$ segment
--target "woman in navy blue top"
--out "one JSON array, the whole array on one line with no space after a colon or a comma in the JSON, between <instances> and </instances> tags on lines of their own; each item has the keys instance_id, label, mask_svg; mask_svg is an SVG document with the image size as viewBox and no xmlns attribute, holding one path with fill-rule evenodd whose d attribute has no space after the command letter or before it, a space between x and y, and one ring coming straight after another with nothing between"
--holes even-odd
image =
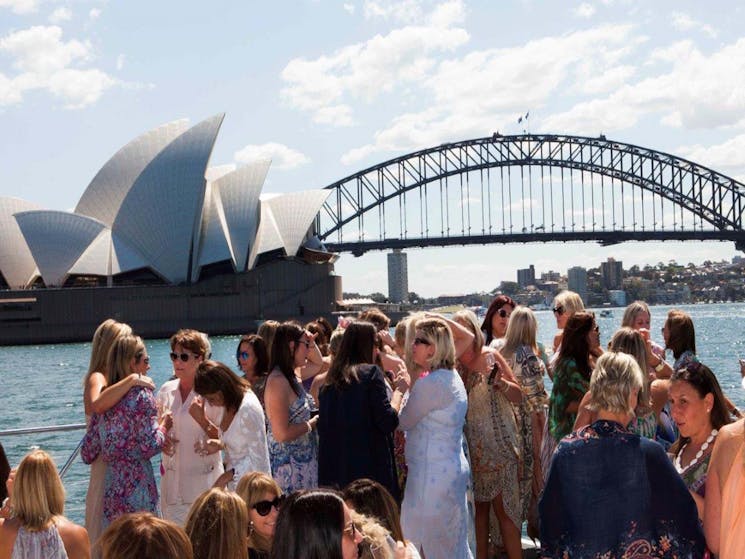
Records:
<instances>
[{"instance_id":1,"label":"woman in navy blue top","mask_svg":"<svg viewBox=\"0 0 745 559\"><path fill-rule=\"evenodd\" d=\"M361 478L368 478L380 482L398 500L400 492L398 485L393 452L393 433L398 425L398 413L404 392L408 387L406 375L398 372L396 379L396 387L391 394L381 369L373 364L377 331L371 323L360 321L349 325L344 333L339 350L327 374L326 383L320 388L318 429L319 439L319 486L343 488L351 482Z\"/></svg>"},{"instance_id":2,"label":"woman in navy blue top","mask_svg":"<svg viewBox=\"0 0 745 559\"><path fill-rule=\"evenodd\" d=\"M703 557L705 544L694 501L661 446L655 442L631 433L626 427L631 419L643 381L641 371L633 356L608 351L598 361L590 383L593 406L598 414L598 420L564 438L559 444L552 460L547 482L540 503L542 558L595 559L601 557L628 557L694 559Z\"/></svg>"}]
</instances>

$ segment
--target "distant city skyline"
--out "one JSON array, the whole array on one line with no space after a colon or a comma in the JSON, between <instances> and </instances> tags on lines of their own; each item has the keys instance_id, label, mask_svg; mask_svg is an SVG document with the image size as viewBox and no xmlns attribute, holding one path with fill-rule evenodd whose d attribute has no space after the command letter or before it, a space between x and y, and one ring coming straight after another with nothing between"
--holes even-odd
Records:
<instances>
[{"instance_id":1,"label":"distant city skyline","mask_svg":"<svg viewBox=\"0 0 745 559\"><path fill-rule=\"evenodd\" d=\"M0 5L0 122L4 139L0 159L0 196L18 197L52 210L71 210L102 164L124 143L141 132L181 117L194 123L219 112L227 113L210 165L240 166L264 156L274 159L266 180L266 191L293 192L322 187L369 166L414 150L494 133L571 133L623 141L679 155L743 181L745 170L745 40L741 27L745 6L721 2L610 0L559 2L436 0L351 0L335 3L319 0L296 0L288 10L286 3L231 2L212 6L190 0L178 4L89 0L1 0ZM729 260L738 253L732 243L633 243L604 247L591 243L477 246L407 250L408 289L425 296L466 291L488 291L533 263L537 272L594 266L611 256L628 266L677 261ZM384 292L388 283L386 251L356 257L344 253L335 266L345 291Z\"/></svg>"}]
</instances>

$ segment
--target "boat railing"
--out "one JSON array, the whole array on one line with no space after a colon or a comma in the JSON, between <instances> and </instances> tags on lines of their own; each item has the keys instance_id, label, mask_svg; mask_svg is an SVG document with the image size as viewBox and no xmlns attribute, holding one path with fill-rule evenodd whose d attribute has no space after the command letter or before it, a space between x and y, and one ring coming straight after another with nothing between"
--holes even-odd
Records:
<instances>
[{"instance_id":1,"label":"boat railing","mask_svg":"<svg viewBox=\"0 0 745 559\"><path fill-rule=\"evenodd\" d=\"M39 427L20 428L16 429L0 430L0 437L9 436L32 434L50 432L61 432L77 430L83 430L87 427L85 423L77 423L75 424L68 424ZM79 453L83 442L82 437L75 449L62 466L59 471L60 478L63 478L74 462Z\"/></svg>"}]
</instances>

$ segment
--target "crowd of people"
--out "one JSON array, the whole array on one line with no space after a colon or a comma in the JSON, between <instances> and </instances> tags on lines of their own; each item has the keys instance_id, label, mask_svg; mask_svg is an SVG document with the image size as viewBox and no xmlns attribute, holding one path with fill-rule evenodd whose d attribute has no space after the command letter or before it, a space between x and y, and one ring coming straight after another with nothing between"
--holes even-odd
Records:
<instances>
[{"instance_id":1,"label":"crowd of people","mask_svg":"<svg viewBox=\"0 0 745 559\"><path fill-rule=\"evenodd\" d=\"M557 330L548 349L539 342L534 312L502 294L494 299L481 323L471 310L448 317L417 312L399 322L392 337L388 317L374 308L334 328L322 317L308 324L266 321L256 334L241 336L235 356L239 373L212 358L208 335L194 330L179 330L170 339L173 378L155 391L146 345L127 325L108 319L95 330L83 395L88 427L80 450L90 468L84 528L64 518L64 489L53 460L44 450L32 450L13 471L1 451L0 559L64 558L331 559L372 558L478 559L522 557L521 532L540 539L541 558L645 557L742 559L745 548L745 420L722 392L714 372L697 358L693 320L682 310L669 311L659 345L651 339L649 306L638 301L629 305L607 348L600 347L598 323L575 292L561 292L553 303ZM161 466L159 487L152 463Z\"/></svg>"}]
</instances>

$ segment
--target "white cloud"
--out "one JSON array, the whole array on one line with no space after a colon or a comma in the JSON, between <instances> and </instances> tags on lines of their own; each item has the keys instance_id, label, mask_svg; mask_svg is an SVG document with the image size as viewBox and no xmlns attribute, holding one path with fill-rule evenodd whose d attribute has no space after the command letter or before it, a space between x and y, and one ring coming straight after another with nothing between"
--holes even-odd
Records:
<instances>
[{"instance_id":1,"label":"white cloud","mask_svg":"<svg viewBox=\"0 0 745 559\"><path fill-rule=\"evenodd\" d=\"M117 57L116 62L116 69L118 70L122 70L122 67L123 69L126 58L127 57L123 54L119 54Z\"/></svg>"},{"instance_id":2,"label":"white cloud","mask_svg":"<svg viewBox=\"0 0 745 559\"><path fill-rule=\"evenodd\" d=\"M61 23L65 21L70 21L72 18L72 12L69 8L65 7L58 7L51 13L49 17L49 21L53 23Z\"/></svg>"},{"instance_id":3,"label":"white cloud","mask_svg":"<svg viewBox=\"0 0 745 559\"><path fill-rule=\"evenodd\" d=\"M390 19L401 22L410 23L420 19L422 15L422 8L420 0L366 0L363 4L363 14L366 19L381 18L386 19Z\"/></svg>"},{"instance_id":4,"label":"white cloud","mask_svg":"<svg viewBox=\"0 0 745 559\"><path fill-rule=\"evenodd\" d=\"M699 30L708 35L712 38L716 38L717 34L717 30L707 24L697 21L687 14L682 12L673 12L671 19L671 24L676 30L683 31Z\"/></svg>"},{"instance_id":5,"label":"white cloud","mask_svg":"<svg viewBox=\"0 0 745 559\"><path fill-rule=\"evenodd\" d=\"M304 154L285 145L272 142L269 143L248 145L235 153L233 158L240 163L250 163L260 159L271 159L273 168L281 170L287 170L295 168L310 162L310 158Z\"/></svg>"},{"instance_id":6,"label":"white cloud","mask_svg":"<svg viewBox=\"0 0 745 559\"><path fill-rule=\"evenodd\" d=\"M80 68L75 66L89 61L92 56L90 43L76 40L63 41L61 28L54 26L36 26L24 30L13 32L0 39L0 51L9 54L13 59L13 67L19 71L17 75L0 81L0 105L16 104L21 102L25 93L32 90L46 90L63 100L66 108L81 108L95 102L104 91L117 83L112 78L102 71L92 68Z\"/></svg>"},{"instance_id":7,"label":"white cloud","mask_svg":"<svg viewBox=\"0 0 745 559\"><path fill-rule=\"evenodd\" d=\"M99 18L102 12L102 10L98 8L92 8L89 12L88 16L90 20L95 20Z\"/></svg>"},{"instance_id":8,"label":"white cloud","mask_svg":"<svg viewBox=\"0 0 745 559\"><path fill-rule=\"evenodd\" d=\"M719 144L707 146L698 144L690 146L681 146L676 149L675 153L697 163L722 171L740 173L745 172L745 134L739 134Z\"/></svg>"},{"instance_id":9,"label":"white cloud","mask_svg":"<svg viewBox=\"0 0 745 559\"><path fill-rule=\"evenodd\" d=\"M419 97L427 100L425 110L403 114L393 119L388 126L376 132L372 143L352 149L342 156L342 164L352 164L376 152L389 151L404 152L470 136L483 136L515 125L516 116L530 110L537 111L552 98L574 87L580 75L600 75L590 87L601 90L622 82L635 71L633 67L621 63L638 43L628 25L609 25L561 36L538 39L517 47L473 51L462 57L445 60L439 63L422 82L425 92Z\"/></svg>"},{"instance_id":10,"label":"white cloud","mask_svg":"<svg viewBox=\"0 0 745 559\"><path fill-rule=\"evenodd\" d=\"M576 7L574 11L574 15L578 17L588 19L592 17L596 12L596 8L591 4L585 2Z\"/></svg>"},{"instance_id":11,"label":"white cloud","mask_svg":"<svg viewBox=\"0 0 745 559\"><path fill-rule=\"evenodd\" d=\"M38 8L38 4L37 0L0 0L0 8L8 8L15 13L21 15L28 14L36 12Z\"/></svg>"},{"instance_id":12,"label":"white cloud","mask_svg":"<svg viewBox=\"0 0 745 559\"><path fill-rule=\"evenodd\" d=\"M435 64L433 54L452 51L469 40L468 34L464 29L452 26L462 18L462 2L447 2L436 7L423 24L403 27L392 31L386 35L377 35L365 42L347 46L313 60L298 58L291 60L280 74L287 85L281 90L281 97L292 108L313 112L315 122L327 122L329 109L339 112L341 106L349 107L349 99L359 99L369 102L383 93L391 93L398 85L425 81ZM351 106L346 112L346 117L335 124L349 125L352 117Z\"/></svg>"},{"instance_id":13,"label":"white cloud","mask_svg":"<svg viewBox=\"0 0 745 559\"><path fill-rule=\"evenodd\" d=\"M317 109L313 117L313 121L320 124L326 124L339 127L346 126L350 126L354 124L351 107L341 104L343 105L328 106Z\"/></svg>"},{"instance_id":14,"label":"white cloud","mask_svg":"<svg viewBox=\"0 0 745 559\"><path fill-rule=\"evenodd\" d=\"M343 3L343 8L346 12L350 14L354 14L355 10L355 5L350 3Z\"/></svg>"}]
</instances>

